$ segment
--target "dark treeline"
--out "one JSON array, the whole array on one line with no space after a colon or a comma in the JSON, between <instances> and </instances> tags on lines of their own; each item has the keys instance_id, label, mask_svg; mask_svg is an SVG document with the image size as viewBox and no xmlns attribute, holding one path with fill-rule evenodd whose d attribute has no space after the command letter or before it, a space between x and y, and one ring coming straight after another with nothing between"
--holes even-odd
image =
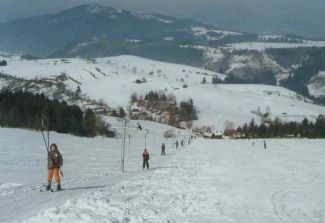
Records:
<instances>
[{"instance_id":1,"label":"dark treeline","mask_svg":"<svg viewBox=\"0 0 325 223\"><path fill-rule=\"evenodd\" d=\"M82 136L95 136L98 131L98 121L94 113L89 108L84 115L78 106L71 106L57 100L49 100L44 95L21 92L9 92L5 91L5 92L0 93L0 126L5 127L12 127L36 129L42 129L42 118L45 114L47 118L48 129L52 131L56 131L60 133L69 133Z\"/></svg>"},{"instance_id":2,"label":"dark treeline","mask_svg":"<svg viewBox=\"0 0 325 223\"><path fill-rule=\"evenodd\" d=\"M175 97L171 95L166 95L165 92L161 91L162 92L151 91L149 92L145 95L144 100L156 102L165 102L170 101L168 102L173 102L175 101Z\"/></svg>"},{"instance_id":3,"label":"dark treeline","mask_svg":"<svg viewBox=\"0 0 325 223\"><path fill-rule=\"evenodd\" d=\"M7 65L7 61L6 60L2 60L1 62L0 60L0 66L6 66Z\"/></svg>"},{"instance_id":4,"label":"dark treeline","mask_svg":"<svg viewBox=\"0 0 325 223\"><path fill-rule=\"evenodd\" d=\"M212 78L212 84L259 84L276 85L276 81L275 74L273 71L261 71L254 75L251 75L251 77L244 79L246 78L240 78L233 75L231 75L227 76L224 80L220 79L216 76ZM255 74L253 73L255 72L251 71L252 74ZM248 70L247 73L249 72Z\"/></svg>"},{"instance_id":5,"label":"dark treeline","mask_svg":"<svg viewBox=\"0 0 325 223\"><path fill-rule=\"evenodd\" d=\"M288 137L296 137L319 138L325 138L325 116L319 115L315 122L310 122L305 118L301 123L295 122L284 123L279 120L273 121L267 124L261 123L263 124L257 125L253 119L250 123L238 128L236 133L240 133L243 137L247 138L251 137L256 138L265 138Z\"/></svg>"}]
</instances>

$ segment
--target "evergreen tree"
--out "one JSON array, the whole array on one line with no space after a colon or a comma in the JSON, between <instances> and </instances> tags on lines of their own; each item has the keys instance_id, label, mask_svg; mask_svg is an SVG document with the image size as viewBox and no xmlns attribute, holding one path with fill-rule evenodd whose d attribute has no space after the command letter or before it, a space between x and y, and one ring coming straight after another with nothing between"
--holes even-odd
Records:
<instances>
[{"instance_id":1,"label":"evergreen tree","mask_svg":"<svg viewBox=\"0 0 325 223\"><path fill-rule=\"evenodd\" d=\"M0 60L0 66L6 66L7 65L7 61L6 60L2 60L1 62Z\"/></svg>"},{"instance_id":2,"label":"evergreen tree","mask_svg":"<svg viewBox=\"0 0 325 223\"><path fill-rule=\"evenodd\" d=\"M215 76L213 77L212 78L212 84L216 84L223 83L223 81L222 80L217 77L219 76Z\"/></svg>"},{"instance_id":3,"label":"evergreen tree","mask_svg":"<svg viewBox=\"0 0 325 223\"><path fill-rule=\"evenodd\" d=\"M119 116L120 118L124 118L126 115L125 111L124 111L123 107L120 107L119 112Z\"/></svg>"},{"instance_id":4,"label":"evergreen tree","mask_svg":"<svg viewBox=\"0 0 325 223\"><path fill-rule=\"evenodd\" d=\"M87 109L84 115L84 125L86 133L86 135L91 137L96 135L96 117L94 113L91 109Z\"/></svg>"},{"instance_id":5,"label":"evergreen tree","mask_svg":"<svg viewBox=\"0 0 325 223\"><path fill-rule=\"evenodd\" d=\"M114 117L119 117L119 116L118 112L114 109L111 113L111 116Z\"/></svg>"}]
</instances>

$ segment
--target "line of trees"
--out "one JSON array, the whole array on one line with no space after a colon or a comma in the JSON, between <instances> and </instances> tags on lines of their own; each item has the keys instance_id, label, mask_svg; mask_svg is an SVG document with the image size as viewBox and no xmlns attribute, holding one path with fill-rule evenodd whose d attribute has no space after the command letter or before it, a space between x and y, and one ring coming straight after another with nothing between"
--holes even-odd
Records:
<instances>
[{"instance_id":1,"label":"line of trees","mask_svg":"<svg viewBox=\"0 0 325 223\"><path fill-rule=\"evenodd\" d=\"M271 71L258 71L260 72L255 71L253 72L251 71L250 73L253 74L249 77L245 78L239 78L232 74L228 74L228 75L224 80L220 79L216 76L215 75L212 79L212 84L261 84L276 85L276 83L275 72ZM247 70L246 73L249 73Z\"/></svg>"},{"instance_id":2,"label":"line of trees","mask_svg":"<svg viewBox=\"0 0 325 223\"><path fill-rule=\"evenodd\" d=\"M41 94L34 95L34 94L26 92L12 92L7 91L0 93L0 127L11 127L35 129L42 129L42 117L45 115L48 121L48 129L52 131L56 131L60 133L70 133L75 135L92 137L98 134L105 134L106 132L105 124L101 119L97 117L91 109L86 110L85 115L78 106L71 106L64 102L61 102L57 100L50 100Z\"/></svg>"},{"instance_id":3,"label":"line of trees","mask_svg":"<svg viewBox=\"0 0 325 223\"><path fill-rule=\"evenodd\" d=\"M126 115L126 113L124 109L122 108L124 107L120 107L118 110L118 111L114 109L114 111L113 109L110 115L113 117L115 117L124 118Z\"/></svg>"},{"instance_id":4,"label":"line of trees","mask_svg":"<svg viewBox=\"0 0 325 223\"><path fill-rule=\"evenodd\" d=\"M158 102L175 102L176 100L175 96L171 94L167 95L162 91L150 91L145 95L144 100L149 101Z\"/></svg>"},{"instance_id":5,"label":"line of trees","mask_svg":"<svg viewBox=\"0 0 325 223\"><path fill-rule=\"evenodd\" d=\"M236 132L241 134L242 137L249 138L251 137L256 138L265 138L288 137L296 137L319 138L325 138L325 118L323 115L319 115L314 123L305 118L301 123L297 122L292 122L284 123L277 119L267 124L263 123L259 125L255 123L253 118L250 123L238 128L237 128Z\"/></svg>"}]
</instances>

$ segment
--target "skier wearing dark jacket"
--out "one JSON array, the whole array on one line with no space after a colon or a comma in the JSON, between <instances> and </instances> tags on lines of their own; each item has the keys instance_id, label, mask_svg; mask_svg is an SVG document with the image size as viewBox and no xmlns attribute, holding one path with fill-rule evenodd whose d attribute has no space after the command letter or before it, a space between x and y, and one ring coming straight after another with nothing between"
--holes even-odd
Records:
<instances>
[{"instance_id":1,"label":"skier wearing dark jacket","mask_svg":"<svg viewBox=\"0 0 325 223\"><path fill-rule=\"evenodd\" d=\"M50 147L50 152L49 150L47 159L48 167L48 179L47 177L48 184L46 188L46 190L50 190L51 188L51 184L53 175L57 184L57 190L61 190L60 171L60 169L63 164L63 159L61 154L58 149L57 145L53 143Z\"/></svg>"},{"instance_id":2,"label":"skier wearing dark jacket","mask_svg":"<svg viewBox=\"0 0 325 223\"><path fill-rule=\"evenodd\" d=\"M144 151L142 155L143 159L143 169L144 169L146 165L148 170L149 168L149 154L147 150L148 149L144 149Z\"/></svg>"},{"instance_id":3,"label":"skier wearing dark jacket","mask_svg":"<svg viewBox=\"0 0 325 223\"><path fill-rule=\"evenodd\" d=\"M165 150L165 144L163 143L161 147L161 155L165 155L164 156L166 155Z\"/></svg>"}]
</instances>

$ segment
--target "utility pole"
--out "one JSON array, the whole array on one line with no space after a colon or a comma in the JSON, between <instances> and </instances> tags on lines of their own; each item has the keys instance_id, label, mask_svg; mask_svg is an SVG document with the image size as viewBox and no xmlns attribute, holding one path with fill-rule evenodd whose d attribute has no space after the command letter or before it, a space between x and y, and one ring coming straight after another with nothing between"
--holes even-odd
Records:
<instances>
[{"instance_id":1,"label":"utility pole","mask_svg":"<svg viewBox=\"0 0 325 223\"><path fill-rule=\"evenodd\" d=\"M147 129L144 130L146 131L145 138L145 148L147 148L147 135L149 134L149 130Z\"/></svg>"},{"instance_id":2,"label":"utility pole","mask_svg":"<svg viewBox=\"0 0 325 223\"><path fill-rule=\"evenodd\" d=\"M125 117L124 121L124 125L123 130L124 128L123 135L123 141L122 150L121 165L121 172L124 172L125 160L125 149L126 133L127 127L126 129L127 120Z\"/></svg>"},{"instance_id":3,"label":"utility pole","mask_svg":"<svg viewBox=\"0 0 325 223\"><path fill-rule=\"evenodd\" d=\"M137 127L127 127L127 124L128 120L126 116L125 118L121 119L119 118L116 120L120 121L124 121L124 123L122 127L120 126L110 126L111 128L118 129L123 129L122 149L121 154L121 162L120 171L123 172L125 171L125 153L126 141L126 137L129 137L129 157L130 155L130 144L131 134L128 134L127 136L127 130L142 130L142 128L139 122ZM146 133L145 137L146 137L150 130L146 129ZM145 145L146 143L146 138L145 140Z\"/></svg>"},{"instance_id":4,"label":"utility pole","mask_svg":"<svg viewBox=\"0 0 325 223\"><path fill-rule=\"evenodd\" d=\"M130 152L130 148L131 140L130 142L131 138L131 134L128 134L129 142L129 160L131 156Z\"/></svg>"},{"instance_id":5,"label":"utility pole","mask_svg":"<svg viewBox=\"0 0 325 223\"><path fill-rule=\"evenodd\" d=\"M126 138L128 135L129 139L129 156L130 154L130 142L131 134L127 135L127 131L130 130L141 130L141 127L140 129L139 125L136 127L127 127L128 120L126 116L125 118L121 119L121 118L116 119L119 121L123 121L124 122L122 127L120 126L110 126L111 128L116 129L122 129L123 131L122 145L121 154L121 162L120 171L123 172L125 171L125 156Z\"/></svg>"}]
</instances>

